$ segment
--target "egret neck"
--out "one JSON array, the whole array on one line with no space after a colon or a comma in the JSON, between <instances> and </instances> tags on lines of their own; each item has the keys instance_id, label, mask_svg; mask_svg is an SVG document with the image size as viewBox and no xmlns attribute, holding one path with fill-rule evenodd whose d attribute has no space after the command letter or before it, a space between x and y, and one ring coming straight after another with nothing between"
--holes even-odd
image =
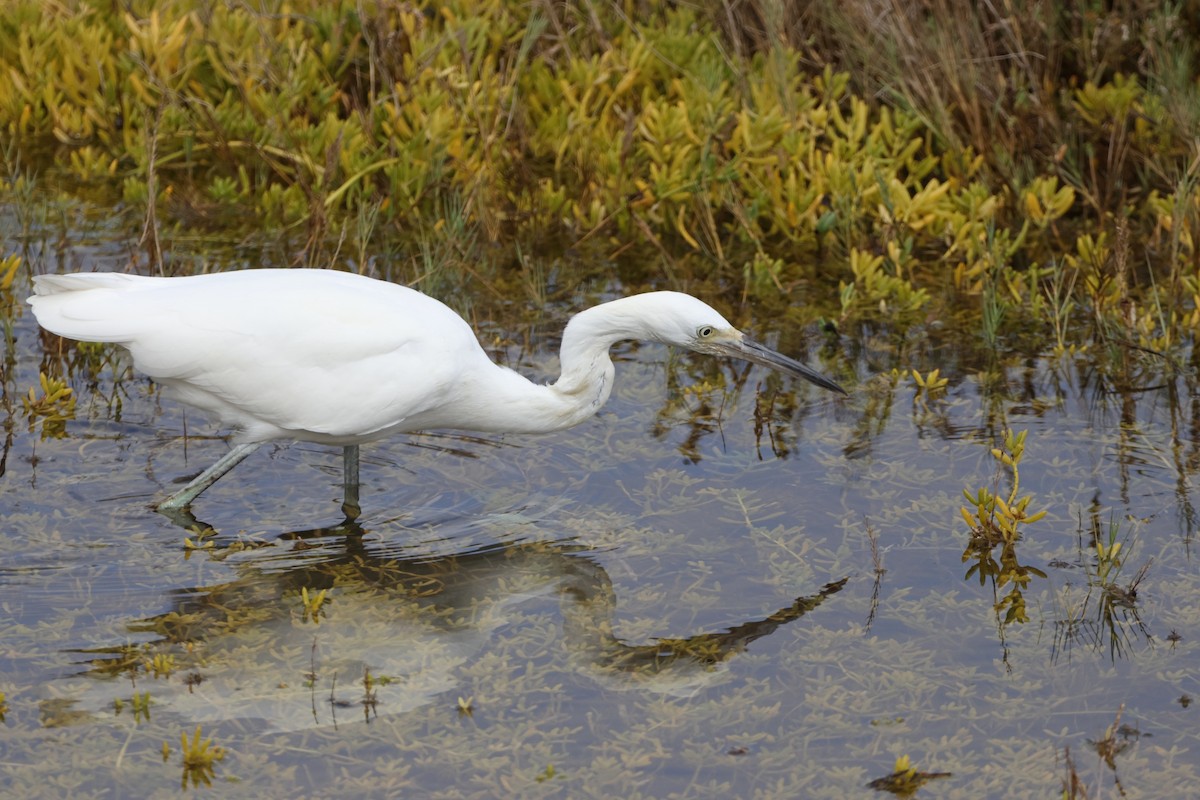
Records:
<instances>
[{"instance_id":1,"label":"egret neck","mask_svg":"<svg viewBox=\"0 0 1200 800\"><path fill-rule=\"evenodd\" d=\"M636 298L623 298L590 308L574 316L564 330L560 351L560 376L552 385L537 384L508 368L494 365L494 370L486 380L475 383L462 399L458 411L471 413L475 420L466 427L473 430L521 433L550 432L569 428L595 415L606 402L612 390L615 369L608 352L614 343L627 339L654 338L645 325L641 325L628 313Z\"/></svg>"}]
</instances>

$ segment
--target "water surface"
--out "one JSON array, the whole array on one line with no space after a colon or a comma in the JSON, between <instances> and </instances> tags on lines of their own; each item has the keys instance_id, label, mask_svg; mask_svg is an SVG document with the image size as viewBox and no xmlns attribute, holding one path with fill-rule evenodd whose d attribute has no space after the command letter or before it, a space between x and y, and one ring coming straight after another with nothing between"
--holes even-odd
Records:
<instances>
[{"instance_id":1,"label":"water surface","mask_svg":"<svg viewBox=\"0 0 1200 800\"><path fill-rule=\"evenodd\" d=\"M812 328L780 331L760 315L753 331L848 383L847 400L752 368L646 345L619 344L617 386L605 411L573 430L541 436L410 435L364 447L362 518L347 526L340 515L340 450L305 444L265 447L195 502L194 520L164 518L147 507L228 449L218 430L133 373L113 350L60 352L16 303L3 376L8 437L0 489L0 686L8 705L0 731L0 768L14 797L169 796L181 791L180 734L201 729L226 751L210 776L222 796L866 797L902 754L924 771L951 773L921 789L930 797L1042 797L1059 794L1071 764L1092 789L1143 798L1200 794L1199 586L1194 553L1198 411L1193 377L1148 366L1118 387L1096 365L1096 355L1006 351L989 361L964 333L929 324L904 333L851 329L830 340ZM1006 429L1028 430L1020 491L1047 513L1008 554L1030 575L1023 593L1029 621L1004 623L994 605L1013 588L967 572L980 555L960 514L964 489L1008 492L1009 478L991 455ZM527 301L506 317L483 297L443 296L473 319L495 357L541 381L554 377L557 332L573 308L623 292L615 282L589 281L540 308ZM53 246L32 242L28 260L37 271L126 267L131 244L101 223L90 223ZM19 398L65 366L78 406L59 437L30 426ZM939 368L951 381L943 392L922 392L906 371ZM1107 575L1094 543L1111 539L1123 547ZM195 257L217 267L243 264L246 254L226 252ZM315 616L302 598L327 597ZM23 272L12 296L28 293Z\"/></svg>"}]
</instances>

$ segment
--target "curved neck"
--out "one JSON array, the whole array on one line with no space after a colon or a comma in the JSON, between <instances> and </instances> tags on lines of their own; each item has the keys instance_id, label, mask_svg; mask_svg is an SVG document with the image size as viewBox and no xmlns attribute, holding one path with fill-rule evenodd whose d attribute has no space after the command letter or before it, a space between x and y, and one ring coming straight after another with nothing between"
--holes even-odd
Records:
<instances>
[{"instance_id":1,"label":"curved neck","mask_svg":"<svg viewBox=\"0 0 1200 800\"><path fill-rule=\"evenodd\" d=\"M590 308L572 318L564 331L560 353L561 371L559 378L551 385L538 385L509 369L492 364L494 370L470 392L468 402L473 419L469 429L485 431L525 433L549 432L571 427L596 414L610 396L614 375L614 367L608 352L612 344L623 339L645 337L644 333L624 311L630 297Z\"/></svg>"}]
</instances>

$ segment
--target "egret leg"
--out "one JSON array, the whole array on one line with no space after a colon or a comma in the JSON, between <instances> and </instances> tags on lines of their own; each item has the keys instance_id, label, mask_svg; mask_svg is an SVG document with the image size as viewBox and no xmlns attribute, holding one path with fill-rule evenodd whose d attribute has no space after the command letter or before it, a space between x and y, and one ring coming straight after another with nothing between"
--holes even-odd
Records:
<instances>
[{"instance_id":1,"label":"egret leg","mask_svg":"<svg viewBox=\"0 0 1200 800\"><path fill-rule=\"evenodd\" d=\"M343 452L344 468L344 500L341 509L346 516L347 521L354 521L361 512L359 501L359 445L346 445Z\"/></svg>"},{"instance_id":2,"label":"egret leg","mask_svg":"<svg viewBox=\"0 0 1200 800\"><path fill-rule=\"evenodd\" d=\"M157 504L156 509L165 512L177 511L186 507L200 494L261 446L262 442L250 442L235 446L224 456L180 490Z\"/></svg>"}]
</instances>

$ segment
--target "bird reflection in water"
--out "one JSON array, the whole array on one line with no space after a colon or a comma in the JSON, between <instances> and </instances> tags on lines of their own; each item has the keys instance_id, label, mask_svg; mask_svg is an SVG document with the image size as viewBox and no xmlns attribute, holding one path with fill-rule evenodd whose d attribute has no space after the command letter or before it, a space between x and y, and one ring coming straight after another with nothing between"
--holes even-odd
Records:
<instances>
[{"instance_id":1,"label":"bird reflection in water","mask_svg":"<svg viewBox=\"0 0 1200 800\"><path fill-rule=\"evenodd\" d=\"M720 682L725 664L755 641L811 612L845 585L843 578L768 615L719 631L629 645L613 632L618 600L607 572L587 549L572 543L517 542L441 557L366 546L377 541L352 521L336 527L295 532L246 556L240 577L229 583L178 591L168 612L130 623L127 629L143 642L82 652L89 658L86 676L117 680L89 680L75 696L72 715L111 713L115 700L151 687L158 713L173 712L190 721L256 720L277 731L336 725L357 713L345 710L355 705L367 719L421 707L458 687L455 671L479 658L496 632L528 613L542 611L535 599L558 597L563 641L571 667L610 689L636 688L683 697ZM311 598L326 590L326 604L309 619L301 595ZM152 667L170 665L170 675L156 675Z\"/></svg>"}]
</instances>

